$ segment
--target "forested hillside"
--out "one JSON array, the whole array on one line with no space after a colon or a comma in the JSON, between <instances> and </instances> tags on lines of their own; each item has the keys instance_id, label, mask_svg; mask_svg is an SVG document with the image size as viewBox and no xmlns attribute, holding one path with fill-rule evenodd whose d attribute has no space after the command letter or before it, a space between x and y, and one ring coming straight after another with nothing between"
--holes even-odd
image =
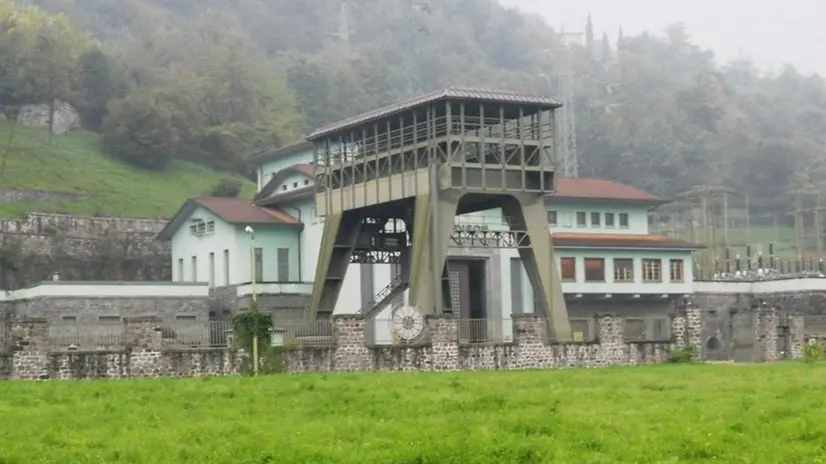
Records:
<instances>
[{"instance_id":1,"label":"forested hillside","mask_svg":"<svg viewBox=\"0 0 826 464\"><path fill-rule=\"evenodd\" d=\"M547 94L555 92L550 79L559 64L548 51L557 47L554 31L541 20L504 9L493 0L447 0L410 2L406 0L347 0L346 22L341 15L342 0L36 0L46 13L28 9L15 11L11 0L0 0L0 101L8 114L16 105L58 97L78 107L86 129L100 133L103 151L137 167L162 171L172 159L182 158L245 174L247 157L256 152L300 139L312 127L403 98L412 93L454 85L502 88ZM826 119L826 97L821 77L800 75L791 67L776 76L765 76L747 60L719 65L711 52L696 47L684 27L667 25L659 36L589 38L587 46L573 49L580 175L614 178L667 197L699 184L725 185L750 194L753 208L780 211L789 206L788 189L826 181L824 126ZM65 19L53 20L52 13L65 13Z\"/></svg>"}]
</instances>

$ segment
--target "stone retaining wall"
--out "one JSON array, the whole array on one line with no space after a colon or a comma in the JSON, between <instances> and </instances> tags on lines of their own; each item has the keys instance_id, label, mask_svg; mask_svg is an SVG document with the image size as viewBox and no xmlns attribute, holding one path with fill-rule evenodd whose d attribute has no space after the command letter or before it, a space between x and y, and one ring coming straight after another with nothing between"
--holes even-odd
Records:
<instances>
[{"instance_id":1,"label":"stone retaining wall","mask_svg":"<svg viewBox=\"0 0 826 464\"><path fill-rule=\"evenodd\" d=\"M19 218L0 220L0 289L17 289L50 279L55 272L63 280L108 280L171 281L171 257L169 244L155 240L156 235L165 225L167 221L135 219L86 217L57 214L32 213Z\"/></svg>"},{"instance_id":2,"label":"stone retaining wall","mask_svg":"<svg viewBox=\"0 0 826 464\"><path fill-rule=\"evenodd\" d=\"M701 311L689 305L672 318L671 335L668 340L628 341L623 338L624 318L614 315L596 316L597 333L594 341L559 343L548 340L545 321L529 314L513 318L513 342L503 343L465 344L459 342L459 320L443 317L428 317L425 322L425 334L419 344L383 346L370 343L370 324L353 316L338 316L332 322L332 341L325 346L292 345L280 350L287 373L327 372L501 370L583 368L653 364L666 362L674 351L688 345L702 349ZM162 318L154 316L124 318L124 343L121 349L85 352L57 350L50 345L48 323L44 318L7 321L6 349L0 353L0 378L26 380L237 375L245 355L229 346L185 349L171 345L161 334ZM798 316L785 319L772 307L764 306L753 320L755 361L772 361L780 359L782 347L788 347L787 358L800 359L804 342L802 318Z\"/></svg>"},{"instance_id":3,"label":"stone retaining wall","mask_svg":"<svg viewBox=\"0 0 826 464\"><path fill-rule=\"evenodd\" d=\"M234 375L238 373L242 355L239 351L226 347L192 349L172 348L165 345L158 327L162 320L158 316L124 318L125 345L122 349L98 351L77 351L55 350L50 344L48 338L48 322L44 319L30 319L10 322L8 343L4 352L0 353L0 379L20 380L81 379L171 377Z\"/></svg>"}]
</instances>

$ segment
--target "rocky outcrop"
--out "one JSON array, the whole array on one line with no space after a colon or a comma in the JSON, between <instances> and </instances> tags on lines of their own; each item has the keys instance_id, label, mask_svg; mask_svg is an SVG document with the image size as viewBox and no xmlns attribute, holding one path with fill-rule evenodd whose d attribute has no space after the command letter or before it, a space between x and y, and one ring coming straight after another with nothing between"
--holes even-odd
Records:
<instances>
[{"instance_id":1,"label":"rocky outcrop","mask_svg":"<svg viewBox=\"0 0 826 464\"><path fill-rule=\"evenodd\" d=\"M56 100L54 112L54 122L52 125L52 132L55 134L63 134L72 131L81 129L81 119L79 114L73 106L66 102ZM17 118L17 122L24 125L34 127L49 128L50 116L50 108L48 104L28 104L21 107Z\"/></svg>"}]
</instances>

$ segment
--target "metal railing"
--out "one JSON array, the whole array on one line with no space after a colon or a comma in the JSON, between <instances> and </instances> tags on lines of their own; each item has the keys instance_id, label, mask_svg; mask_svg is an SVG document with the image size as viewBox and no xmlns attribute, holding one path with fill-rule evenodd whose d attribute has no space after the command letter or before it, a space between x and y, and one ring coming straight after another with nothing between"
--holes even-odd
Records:
<instances>
[{"instance_id":1,"label":"metal railing","mask_svg":"<svg viewBox=\"0 0 826 464\"><path fill-rule=\"evenodd\" d=\"M458 329L459 343L464 344L484 344L509 343L513 341L513 321L509 319L458 319Z\"/></svg>"},{"instance_id":2,"label":"metal railing","mask_svg":"<svg viewBox=\"0 0 826 464\"><path fill-rule=\"evenodd\" d=\"M11 332L9 326L5 323L0 320L0 352L12 345Z\"/></svg>"},{"instance_id":3,"label":"metal railing","mask_svg":"<svg viewBox=\"0 0 826 464\"><path fill-rule=\"evenodd\" d=\"M669 317L655 316L650 317L624 317L623 337L626 342L631 341L657 341L670 340L672 335L671 326L671 321Z\"/></svg>"},{"instance_id":4,"label":"metal railing","mask_svg":"<svg viewBox=\"0 0 826 464\"><path fill-rule=\"evenodd\" d=\"M333 322L329 320L320 320L318 321L274 321L271 335L271 342L273 346L290 346L301 347L324 346L335 346L334 327Z\"/></svg>"},{"instance_id":5,"label":"metal railing","mask_svg":"<svg viewBox=\"0 0 826 464\"><path fill-rule=\"evenodd\" d=\"M163 344L168 347L189 348L222 347L228 346L231 342L234 328L231 321L210 321L206 322L186 321L177 321L170 323L160 323L159 327Z\"/></svg>"},{"instance_id":6,"label":"metal railing","mask_svg":"<svg viewBox=\"0 0 826 464\"><path fill-rule=\"evenodd\" d=\"M806 315L803 317L804 325L804 333L807 338L822 338L826 339L826 316L822 315Z\"/></svg>"},{"instance_id":7,"label":"metal railing","mask_svg":"<svg viewBox=\"0 0 826 464\"><path fill-rule=\"evenodd\" d=\"M578 342L588 342L596 340L598 335L598 328L596 318L570 318L569 321L572 333L571 340Z\"/></svg>"},{"instance_id":8,"label":"metal railing","mask_svg":"<svg viewBox=\"0 0 826 464\"><path fill-rule=\"evenodd\" d=\"M820 278L826 276L826 261L821 258L782 259L771 256L767 258L759 257L726 260L722 259L714 260L713 264L705 267L698 264L694 271L694 281L750 281L783 280L801 278Z\"/></svg>"},{"instance_id":9,"label":"metal railing","mask_svg":"<svg viewBox=\"0 0 826 464\"><path fill-rule=\"evenodd\" d=\"M122 349L126 344L124 325L118 322L106 323L75 323L61 322L49 324L47 331L47 342L50 347L56 349L79 350L107 350Z\"/></svg>"}]
</instances>

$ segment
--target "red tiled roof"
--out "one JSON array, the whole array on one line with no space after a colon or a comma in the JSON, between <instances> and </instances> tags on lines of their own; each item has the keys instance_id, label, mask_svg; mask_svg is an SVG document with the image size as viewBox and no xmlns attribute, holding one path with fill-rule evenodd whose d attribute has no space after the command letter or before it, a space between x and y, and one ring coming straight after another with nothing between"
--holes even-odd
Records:
<instances>
[{"instance_id":1,"label":"red tiled roof","mask_svg":"<svg viewBox=\"0 0 826 464\"><path fill-rule=\"evenodd\" d=\"M592 233L554 233L553 238L554 247L590 247L613 248L649 248L672 249L683 249L690 250L703 248L702 246L669 237L665 235L653 234L614 234Z\"/></svg>"},{"instance_id":2,"label":"red tiled roof","mask_svg":"<svg viewBox=\"0 0 826 464\"><path fill-rule=\"evenodd\" d=\"M302 224L297 219L283 212L273 209L256 206L249 199L235 198L211 197L198 197L190 200L215 214L223 220L232 224L238 223L261 224L291 224L295 225Z\"/></svg>"},{"instance_id":3,"label":"red tiled roof","mask_svg":"<svg viewBox=\"0 0 826 464\"><path fill-rule=\"evenodd\" d=\"M615 181L597 178L566 178L558 177L556 180L556 192L550 195L553 198L572 198L627 201L651 203L663 203L667 201L656 196L624 184Z\"/></svg>"}]
</instances>

